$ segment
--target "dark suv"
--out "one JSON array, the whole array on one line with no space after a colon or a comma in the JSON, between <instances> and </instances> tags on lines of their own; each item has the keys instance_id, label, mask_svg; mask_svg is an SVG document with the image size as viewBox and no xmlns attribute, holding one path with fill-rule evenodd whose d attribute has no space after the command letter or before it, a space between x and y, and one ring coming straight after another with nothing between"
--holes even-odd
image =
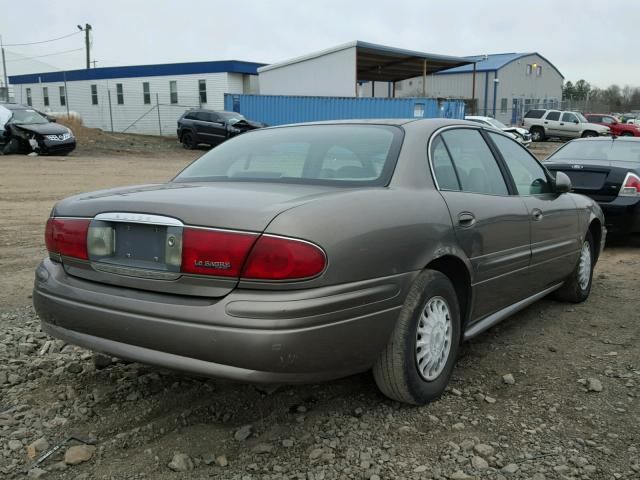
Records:
<instances>
[{"instance_id":1,"label":"dark suv","mask_svg":"<svg viewBox=\"0 0 640 480\"><path fill-rule=\"evenodd\" d=\"M242 115L236 112L220 111L216 111L205 109L193 109L184 113L179 119L177 123L177 134L179 141L183 144L184 148L191 149L195 148L198 144L207 144L213 146L217 145L232 137L249 130L265 127L265 124L248 120Z\"/></svg>"}]
</instances>

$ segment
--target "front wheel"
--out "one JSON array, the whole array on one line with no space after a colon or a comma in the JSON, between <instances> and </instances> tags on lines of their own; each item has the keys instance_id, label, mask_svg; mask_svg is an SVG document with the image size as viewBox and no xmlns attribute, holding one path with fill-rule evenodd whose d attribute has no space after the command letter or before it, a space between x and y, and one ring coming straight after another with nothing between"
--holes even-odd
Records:
<instances>
[{"instance_id":1,"label":"front wheel","mask_svg":"<svg viewBox=\"0 0 640 480\"><path fill-rule=\"evenodd\" d=\"M534 128L530 130L531 136L532 141L536 142L540 142L545 140L545 134L543 129L541 128Z\"/></svg>"},{"instance_id":2,"label":"front wheel","mask_svg":"<svg viewBox=\"0 0 640 480\"><path fill-rule=\"evenodd\" d=\"M182 142L183 148L188 149L194 149L195 147L193 136L190 132L184 132L182 136Z\"/></svg>"},{"instance_id":3,"label":"front wheel","mask_svg":"<svg viewBox=\"0 0 640 480\"><path fill-rule=\"evenodd\" d=\"M590 232L587 232L581 248L579 260L574 270L566 280L562 287L555 292L555 297L559 300L575 303L580 303L586 300L590 293L592 283L593 271L595 265L594 246L593 238Z\"/></svg>"},{"instance_id":4,"label":"front wheel","mask_svg":"<svg viewBox=\"0 0 640 480\"><path fill-rule=\"evenodd\" d=\"M459 304L454 288L449 278L440 272L432 270L425 270L419 274L408 294L389 342L373 367L373 375L380 390L388 397L401 402L418 405L427 403L440 397L448 383L457 357L461 333Z\"/></svg>"}]
</instances>

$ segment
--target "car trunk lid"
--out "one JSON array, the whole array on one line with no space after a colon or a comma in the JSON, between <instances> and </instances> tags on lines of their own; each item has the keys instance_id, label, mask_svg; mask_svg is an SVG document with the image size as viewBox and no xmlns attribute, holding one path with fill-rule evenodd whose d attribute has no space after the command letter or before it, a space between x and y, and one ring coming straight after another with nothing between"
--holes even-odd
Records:
<instances>
[{"instance_id":1,"label":"car trunk lid","mask_svg":"<svg viewBox=\"0 0 640 480\"><path fill-rule=\"evenodd\" d=\"M87 236L88 261L62 256L62 261L69 274L89 280L130 288L175 294L214 297L221 297L229 293L237 284L243 260L258 236L278 214L288 209L334 192L337 187L259 183L228 182L210 183L149 185L96 192L72 197L59 203L54 210L54 217L86 218L90 221ZM212 232L213 243L220 242L221 249L240 251L227 258L222 251L223 259L211 256L196 259L203 268L196 269L200 274L186 274L182 272L183 239L187 230ZM211 275L203 274L204 268L211 268Z\"/></svg>"},{"instance_id":2,"label":"car trunk lid","mask_svg":"<svg viewBox=\"0 0 640 480\"><path fill-rule=\"evenodd\" d=\"M611 162L603 161L591 162L587 160L574 160L576 161L554 162L547 162L546 165L549 170L554 171L562 171L570 178L572 185L572 191L590 196L597 201L604 202L612 201L617 196L620 189L622 180L617 173L616 169L612 167Z\"/></svg>"}]
</instances>

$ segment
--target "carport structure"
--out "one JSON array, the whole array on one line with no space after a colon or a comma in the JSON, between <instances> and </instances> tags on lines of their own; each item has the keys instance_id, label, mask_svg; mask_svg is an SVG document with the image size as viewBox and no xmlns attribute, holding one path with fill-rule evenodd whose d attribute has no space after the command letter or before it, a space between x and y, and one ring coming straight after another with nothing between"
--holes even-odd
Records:
<instances>
[{"instance_id":1,"label":"carport structure","mask_svg":"<svg viewBox=\"0 0 640 480\"><path fill-rule=\"evenodd\" d=\"M402 49L380 45L355 40L354 45L356 53L356 83L367 81L375 82L379 81L392 83L393 89L392 96L395 97L395 82L412 78L422 77L422 96L426 96L426 76L434 73L456 67L475 63L467 58L440 55ZM372 96L375 96L375 91L373 86Z\"/></svg>"},{"instance_id":2,"label":"carport structure","mask_svg":"<svg viewBox=\"0 0 640 480\"><path fill-rule=\"evenodd\" d=\"M286 95L352 97L359 97L359 86L366 82L372 82L371 89L375 89L375 82L385 82L389 85L388 90L383 96L395 97L395 84L399 81L422 76L422 95L426 95L427 75L449 69L474 63L474 59L421 52L365 42L357 40L324 50L258 68L261 95ZM371 96L376 96L374 91Z\"/></svg>"}]
</instances>

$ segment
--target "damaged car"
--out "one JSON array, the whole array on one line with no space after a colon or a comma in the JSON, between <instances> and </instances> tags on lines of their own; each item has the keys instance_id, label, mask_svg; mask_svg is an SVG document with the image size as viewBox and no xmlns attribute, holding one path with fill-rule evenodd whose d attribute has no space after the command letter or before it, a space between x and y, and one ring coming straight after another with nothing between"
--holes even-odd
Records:
<instances>
[{"instance_id":1,"label":"damaged car","mask_svg":"<svg viewBox=\"0 0 640 480\"><path fill-rule=\"evenodd\" d=\"M0 104L0 151L4 154L28 154L33 153L45 155L67 155L76 148L76 140L74 134L69 128L51 121L33 108L17 104Z\"/></svg>"},{"instance_id":2,"label":"damaged car","mask_svg":"<svg viewBox=\"0 0 640 480\"><path fill-rule=\"evenodd\" d=\"M233 137L250 130L266 127L267 125L261 122L252 121L247 119L242 115L236 112L224 111L217 111L206 109L191 109L186 112L178 119L177 126L177 133L178 139L186 149L192 149L201 144L206 144L213 147Z\"/></svg>"}]
</instances>

